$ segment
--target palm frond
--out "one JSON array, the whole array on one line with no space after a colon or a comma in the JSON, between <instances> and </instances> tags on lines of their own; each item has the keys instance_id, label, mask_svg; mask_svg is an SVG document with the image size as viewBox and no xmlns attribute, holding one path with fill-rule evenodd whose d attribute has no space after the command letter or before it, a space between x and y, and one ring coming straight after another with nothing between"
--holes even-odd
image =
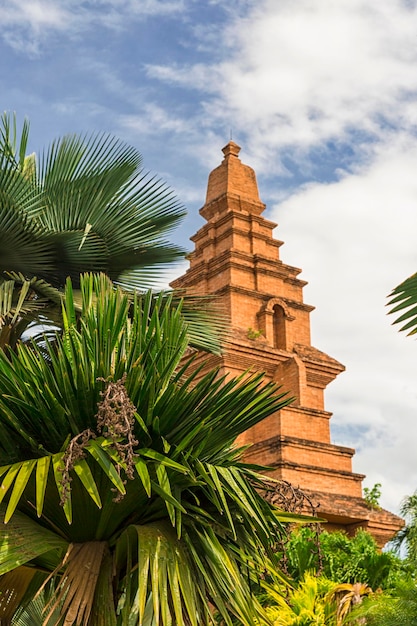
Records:
<instances>
[{"instance_id":1,"label":"palm frond","mask_svg":"<svg viewBox=\"0 0 417 626\"><path fill-rule=\"evenodd\" d=\"M0 118L0 153L3 159L7 160L10 165L23 171L27 165L27 158L26 153L29 134L29 122L25 117L20 134L20 138L18 135L16 114L11 115L10 113L4 112Z\"/></svg>"},{"instance_id":2,"label":"palm frond","mask_svg":"<svg viewBox=\"0 0 417 626\"><path fill-rule=\"evenodd\" d=\"M39 592L39 588L43 583L43 579L36 580L37 574L35 573L34 577L28 587L27 592L23 598L23 600L12 615L13 617L13 626L55 626L62 621L61 616L61 606L57 606L54 612L50 615L49 620L45 620L45 608L49 603L54 593L54 586L50 582Z\"/></svg>"},{"instance_id":3,"label":"palm frond","mask_svg":"<svg viewBox=\"0 0 417 626\"><path fill-rule=\"evenodd\" d=\"M44 207L30 211L31 217L43 231L48 232L49 242L56 252L54 274L42 276L63 285L68 274L76 284L80 272L99 271L106 272L110 278L142 289L147 286L147 275L154 268L182 257L185 252L166 242L165 237L184 215L184 211L172 192L164 183L149 176L141 170L141 156L134 148L109 135L100 134L85 137L67 136L53 143L40 159L38 183L44 194Z\"/></svg>"},{"instance_id":4,"label":"palm frond","mask_svg":"<svg viewBox=\"0 0 417 626\"><path fill-rule=\"evenodd\" d=\"M414 274L394 288L389 297L388 306L392 307L388 314L394 314L403 311L401 315L394 320L393 324L401 324L407 322L400 327L400 331L408 331L407 336L417 333L417 274Z\"/></svg>"},{"instance_id":5,"label":"palm frond","mask_svg":"<svg viewBox=\"0 0 417 626\"><path fill-rule=\"evenodd\" d=\"M4 521L5 513L5 507L2 503L0 507L0 576L21 566L47 553L52 553L57 555L68 546L66 541L51 531L41 526L27 516L19 512L15 512L11 520L6 525Z\"/></svg>"},{"instance_id":6,"label":"palm frond","mask_svg":"<svg viewBox=\"0 0 417 626\"><path fill-rule=\"evenodd\" d=\"M17 134L15 117L4 115L0 142L0 276L11 278L10 273L19 274L26 282L36 277L45 286L51 284L52 302L44 301L49 296L45 287L38 294L42 300L31 301L31 310L42 305L45 324L50 316L56 324L56 292L62 291L67 277L78 287L80 273L103 272L122 288L142 290L157 285L167 264L184 257L185 251L167 241L171 230L179 224L185 212L171 190L161 181L141 170L142 157L136 149L107 134L85 136L69 135L53 142L38 159L22 156L27 145L28 124L24 123L20 141ZM201 300L199 312L192 298L182 307L189 323L189 337L198 349L219 351L219 335L223 325L218 313ZM2 332L2 345L15 344L26 328L26 323L12 312L13 324L10 320Z\"/></svg>"},{"instance_id":7,"label":"palm frond","mask_svg":"<svg viewBox=\"0 0 417 626\"><path fill-rule=\"evenodd\" d=\"M3 169L0 162L0 272L12 271L21 272L26 276L40 275L46 267L50 267L54 260L53 251L43 232L39 231L38 225L29 218L28 213L36 208L42 206L42 201L39 190L32 182L28 181L22 173L7 166Z\"/></svg>"},{"instance_id":8,"label":"palm frond","mask_svg":"<svg viewBox=\"0 0 417 626\"><path fill-rule=\"evenodd\" d=\"M153 607L153 617L156 624L171 624L173 620L180 626L184 626L184 620L195 626L199 623L198 615L202 612L201 599L197 590L196 581L192 579L189 560L186 552L169 527L163 524L158 525L138 526L129 526L117 541L115 557L118 569L126 572L125 585L125 597L122 613L126 622L136 598L140 624L142 622L147 602L151 596ZM169 605L168 598L172 598L172 606ZM138 595L134 589L138 589Z\"/></svg>"}]
</instances>

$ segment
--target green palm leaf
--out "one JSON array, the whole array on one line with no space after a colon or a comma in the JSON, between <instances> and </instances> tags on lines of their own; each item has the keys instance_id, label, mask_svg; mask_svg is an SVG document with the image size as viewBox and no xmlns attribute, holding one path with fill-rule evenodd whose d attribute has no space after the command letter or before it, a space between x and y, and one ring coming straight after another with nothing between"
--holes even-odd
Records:
<instances>
[{"instance_id":1,"label":"green palm leaf","mask_svg":"<svg viewBox=\"0 0 417 626\"><path fill-rule=\"evenodd\" d=\"M392 307L388 314L393 314L403 312L393 323L398 324L406 323L400 327L400 331L408 331L407 335L414 335L417 331L417 273L408 278L395 288L394 288L389 297L388 306Z\"/></svg>"},{"instance_id":2,"label":"green palm leaf","mask_svg":"<svg viewBox=\"0 0 417 626\"><path fill-rule=\"evenodd\" d=\"M45 607L49 602L54 592L54 588L49 585L48 588L41 591L34 597L30 591L36 579L28 585L28 589L26 595L30 600L23 603L16 602L17 607L9 613L13 618L13 626L53 626L60 621L61 606L57 606L47 623L45 620ZM32 575L36 573L32 568L27 568ZM102 625L105 625L104 620Z\"/></svg>"},{"instance_id":3,"label":"green palm leaf","mask_svg":"<svg viewBox=\"0 0 417 626\"><path fill-rule=\"evenodd\" d=\"M121 494L125 494L125 488L123 482L112 461L111 456L109 456L104 448L100 446L96 440L92 440L87 444L85 448L97 462L105 474L115 487Z\"/></svg>"},{"instance_id":4,"label":"green palm leaf","mask_svg":"<svg viewBox=\"0 0 417 626\"><path fill-rule=\"evenodd\" d=\"M161 182L150 177L141 170L141 156L135 149L108 135L100 134L87 137L67 136L52 143L50 147L39 159L38 174L38 185L42 189L44 205L29 212L30 217L42 232L48 233L48 240L55 253L54 265L45 268L44 278L63 284L68 274L76 284L80 272L93 271L104 271L114 280L119 280L126 285L144 287L155 268L183 256L183 252L165 241L164 237L182 218L184 211L169 189Z\"/></svg>"},{"instance_id":5,"label":"green palm leaf","mask_svg":"<svg viewBox=\"0 0 417 626\"><path fill-rule=\"evenodd\" d=\"M27 166L27 159L26 152L29 134L29 121L25 118L22 128L19 139L18 135L16 115L11 116L4 112L0 119L0 153L5 160L13 167L17 168L24 171Z\"/></svg>"},{"instance_id":6,"label":"green palm leaf","mask_svg":"<svg viewBox=\"0 0 417 626\"><path fill-rule=\"evenodd\" d=\"M196 583L191 576L189 557L181 544L168 526L161 524L145 526L129 526L121 536L116 545L116 561L119 568L126 571L126 581L127 593L137 601L137 607L140 624L143 619L147 602L151 599L153 607L153 618L157 624L171 624L173 620L177 624L182 626L189 622L195 626L200 622L199 615L208 610L208 606L204 607ZM132 572L137 569L137 581L135 586L139 591L136 597L130 588L132 580ZM125 621L131 610L131 605L125 604ZM167 601L168 597L172 597L172 606Z\"/></svg>"},{"instance_id":7,"label":"green palm leaf","mask_svg":"<svg viewBox=\"0 0 417 626\"><path fill-rule=\"evenodd\" d=\"M5 524L9 521L16 508L29 480L33 470L36 465L36 460L28 460L30 461L25 461L21 464L17 475L14 481L14 486L8 504L4 520ZM4 480L0 490L3 490L3 485L5 481Z\"/></svg>"},{"instance_id":8,"label":"green palm leaf","mask_svg":"<svg viewBox=\"0 0 417 626\"><path fill-rule=\"evenodd\" d=\"M3 503L0 507L0 576L16 568L29 562L33 562L36 558L51 552L57 557L68 545L66 541L55 533L41 526L33 520L17 511L6 525L4 522L5 510Z\"/></svg>"},{"instance_id":9,"label":"green palm leaf","mask_svg":"<svg viewBox=\"0 0 417 626\"><path fill-rule=\"evenodd\" d=\"M45 456L37 459L36 472L36 508L37 516L40 517L42 513L46 489L48 478L49 467L50 467L51 456Z\"/></svg>"}]
</instances>

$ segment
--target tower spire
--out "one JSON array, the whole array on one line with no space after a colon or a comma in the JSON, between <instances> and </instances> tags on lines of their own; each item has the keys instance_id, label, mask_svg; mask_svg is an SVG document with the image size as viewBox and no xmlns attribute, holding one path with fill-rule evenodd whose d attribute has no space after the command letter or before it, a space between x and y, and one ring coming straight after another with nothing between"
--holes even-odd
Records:
<instances>
[{"instance_id":1,"label":"tower spire","mask_svg":"<svg viewBox=\"0 0 417 626\"><path fill-rule=\"evenodd\" d=\"M210 204L226 196L230 198L239 198L243 201L241 209L259 215L263 210L265 206L261 201L259 195L255 172L252 168L242 163L238 156L241 149L239 145L233 141L229 141L222 150L224 157L222 163L210 173L208 181L206 201L201 213L208 221L213 213L213 208Z\"/></svg>"}]
</instances>

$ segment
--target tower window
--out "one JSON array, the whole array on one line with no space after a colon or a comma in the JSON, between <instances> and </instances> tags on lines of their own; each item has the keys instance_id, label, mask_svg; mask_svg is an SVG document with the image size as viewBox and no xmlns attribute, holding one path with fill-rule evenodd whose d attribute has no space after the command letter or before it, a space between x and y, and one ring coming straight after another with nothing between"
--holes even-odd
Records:
<instances>
[{"instance_id":1,"label":"tower window","mask_svg":"<svg viewBox=\"0 0 417 626\"><path fill-rule=\"evenodd\" d=\"M285 314L283 308L279 305L274 305L273 310L273 333L274 347L284 350L286 349L286 325Z\"/></svg>"}]
</instances>

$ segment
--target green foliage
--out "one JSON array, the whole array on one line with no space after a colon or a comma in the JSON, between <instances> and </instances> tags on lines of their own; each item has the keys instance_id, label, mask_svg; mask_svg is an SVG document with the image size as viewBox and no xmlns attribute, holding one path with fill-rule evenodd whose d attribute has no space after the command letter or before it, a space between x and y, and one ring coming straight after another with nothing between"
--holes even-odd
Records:
<instances>
[{"instance_id":1,"label":"green foliage","mask_svg":"<svg viewBox=\"0 0 417 626\"><path fill-rule=\"evenodd\" d=\"M215 371L203 376L184 360L188 344L187 327L180 306L148 294L130 298L103 276L86 275L80 281L80 302L68 280L63 305L64 332L53 343L22 345L8 357L0 350L0 585L29 600L35 595L22 566L44 579L50 573L55 586L48 615L59 607L68 618L67 625L112 626L205 624L212 623L211 610L214 605L228 624L233 614L244 624L252 625L256 615L262 621L262 609L250 590L261 573L276 564L273 549L284 533L274 508L257 493L263 477L241 459L241 452L232 445L239 434L290 402L271 384L264 385L261 374L224 379ZM0 596L0 615L5 601L10 612L12 605L6 596Z\"/></svg>"},{"instance_id":2,"label":"green foliage","mask_svg":"<svg viewBox=\"0 0 417 626\"><path fill-rule=\"evenodd\" d=\"M405 525L397 534L393 541L394 547L399 551L403 546L406 551L406 562L413 572L417 575L417 492L412 495L405 498L402 503L400 509L400 513L405 519Z\"/></svg>"},{"instance_id":3,"label":"green foliage","mask_svg":"<svg viewBox=\"0 0 417 626\"><path fill-rule=\"evenodd\" d=\"M0 154L3 155L4 160L20 171L24 171L27 167L28 161L33 157L27 157L26 152L29 135L29 121L25 118L19 138L16 116L12 116L4 112L0 118Z\"/></svg>"},{"instance_id":4,"label":"green foliage","mask_svg":"<svg viewBox=\"0 0 417 626\"><path fill-rule=\"evenodd\" d=\"M379 503L381 495L381 483L377 483L371 488L365 487L363 491L364 491L364 499L367 504L372 508L377 510L381 508Z\"/></svg>"},{"instance_id":5,"label":"green foliage","mask_svg":"<svg viewBox=\"0 0 417 626\"><path fill-rule=\"evenodd\" d=\"M330 598L335 587L334 583L324 577L319 577L306 573L295 587L290 588L286 587L267 587L269 604L265 611L273 626L308 626L312 625L321 626L336 626L336 616L337 606L335 601Z\"/></svg>"},{"instance_id":6,"label":"green foliage","mask_svg":"<svg viewBox=\"0 0 417 626\"><path fill-rule=\"evenodd\" d=\"M318 572L320 568L321 558L321 551L319 541L320 537L316 528L305 526L306 527L295 528L292 532L281 556L288 574L296 581L300 580L307 572Z\"/></svg>"},{"instance_id":7,"label":"green foliage","mask_svg":"<svg viewBox=\"0 0 417 626\"><path fill-rule=\"evenodd\" d=\"M17 140L10 128L14 125L7 116L3 116L3 142L0 138L0 218L2 249L0 255L0 272L21 272L29 278L35 275L57 287L65 285L66 276L71 276L74 285L78 283L80 272L105 272L115 282L143 288L152 269L184 255L182 251L167 243L164 238L179 222L184 215L184 209L165 184L145 173L142 168L142 158L136 149L109 135L103 134L84 136L68 135L53 142L48 149L35 158L35 176L29 177L23 172L22 157L27 142L28 126L24 126L20 147L16 147Z\"/></svg>"},{"instance_id":8,"label":"green foliage","mask_svg":"<svg viewBox=\"0 0 417 626\"><path fill-rule=\"evenodd\" d=\"M165 239L186 213L171 190L162 182L142 170L142 158L136 149L109 135L101 134L86 136L69 135L55 141L41 155L26 157L29 125L26 119L19 138L15 117L5 114L0 119L0 348L15 344L31 321L45 323L51 316L54 324L59 316L61 295L67 276L71 277L74 286L78 288L80 272L104 272L115 282L125 287L142 289L151 286L160 276L162 266L185 256L183 251Z\"/></svg>"},{"instance_id":9,"label":"green foliage","mask_svg":"<svg viewBox=\"0 0 417 626\"><path fill-rule=\"evenodd\" d=\"M296 580L300 579L306 571L320 571L323 575L337 583L351 583L360 582L365 583L374 589L389 587L401 567L401 561L391 552L380 552L372 536L364 530L359 529L354 537L350 539L344 532L322 532L319 537L320 545L320 551L316 547L316 532L309 528L300 528L293 532L287 545L286 556L289 574Z\"/></svg>"},{"instance_id":10,"label":"green foliage","mask_svg":"<svg viewBox=\"0 0 417 626\"><path fill-rule=\"evenodd\" d=\"M388 306L393 306L389 312L391 314L402 312L400 316L394 321L394 324L401 324L404 322L406 323L400 327L400 331L408 331L407 334L412 335L417 332L417 273L411 276L394 288L389 297Z\"/></svg>"},{"instance_id":11,"label":"green foliage","mask_svg":"<svg viewBox=\"0 0 417 626\"><path fill-rule=\"evenodd\" d=\"M249 326L247 333L247 337L250 339L254 340L259 339L259 338L264 336L264 332L261 330L256 330L250 327Z\"/></svg>"},{"instance_id":12,"label":"green foliage","mask_svg":"<svg viewBox=\"0 0 417 626\"><path fill-rule=\"evenodd\" d=\"M395 588L391 593L383 593L375 594L364 600L363 604L352 612L351 621L348 623L365 623L369 626L417 626L417 586L415 580L410 578L403 578L398 581Z\"/></svg>"},{"instance_id":13,"label":"green foliage","mask_svg":"<svg viewBox=\"0 0 417 626\"><path fill-rule=\"evenodd\" d=\"M340 625L345 623L362 623L363 613L352 612L355 617L351 622L350 612L368 596L375 598L372 589L378 590L377 599L381 594L380 589L391 590L405 576L401 561L391 552L380 552L372 536L364 530L358 530L354 538L350 538L343 532L321 532L317 543L317 530L313 527L302 527L293 531L286 545L285 552L282 556L287 572L295 581L289 585L275 584L274 593L269 588L266 596L260 596L262 603L270 607L267 612L275 626L287 626L321 624ZM324 591L328 585L326 593L320 592L320 583Z\"/></svg>"}]
</instances>

